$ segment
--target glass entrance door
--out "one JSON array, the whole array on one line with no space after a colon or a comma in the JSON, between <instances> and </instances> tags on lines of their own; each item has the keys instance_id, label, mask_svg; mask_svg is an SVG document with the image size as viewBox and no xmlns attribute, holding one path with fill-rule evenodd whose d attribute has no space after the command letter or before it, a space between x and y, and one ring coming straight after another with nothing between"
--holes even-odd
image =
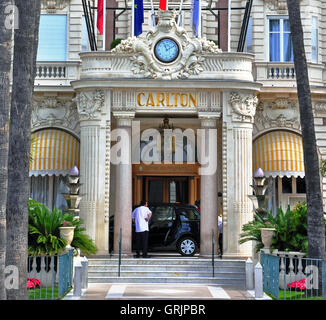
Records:
<instances>
[{"instance_id":1,"label":"glass entrance door","mask_svg":"<svg viewBox=\"0 0 326 320\"><path fill-rule=\"evenodd\" d=\"M153 203L188 203L189 199L189 194L188 177L147 177L144 179L145 187L145 198L148 202Z\"/></svg>"}]
</instances>

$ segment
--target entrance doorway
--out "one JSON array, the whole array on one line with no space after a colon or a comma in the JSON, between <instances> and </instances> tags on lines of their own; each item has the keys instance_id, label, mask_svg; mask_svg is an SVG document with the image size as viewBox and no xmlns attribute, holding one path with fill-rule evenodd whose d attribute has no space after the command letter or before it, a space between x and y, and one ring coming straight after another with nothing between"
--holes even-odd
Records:
<instances>
[{"instance_id":1,"label":"entrance doorway","mask_svg":"<svg viewBox=\"0 0 326 320\"><path fill-rule=\"evenodd\" d=\"M145 200L151 203L172 203L195 204L195 201L200 199L200 177L198 174L199 164L169 164L133 165L133 207L139 204L141 200Z\"/></svg>"},{"instance_id":2,"label":"entrance doorway","mask_svg":"<svg viewBox=\"0 0 326 320\"><path fill-rule=\"evenodd\" d=\"M144 189L145 200L151 203L189 203L189 194L188 177L145 177L144 182L143 180L145 191Z\"/></svg>"}]
</instances>

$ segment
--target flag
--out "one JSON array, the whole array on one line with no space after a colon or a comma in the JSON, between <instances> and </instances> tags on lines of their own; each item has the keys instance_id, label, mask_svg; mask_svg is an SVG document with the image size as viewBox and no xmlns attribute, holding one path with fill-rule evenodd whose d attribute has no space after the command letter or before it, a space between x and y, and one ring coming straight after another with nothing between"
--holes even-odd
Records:
<instances>
[{"instance_id":1,"label":"flag","mask_svg":"<svg viewBox=\"0 0 326 320\"><path fill-rule=\"evenodd\" d=\"M97 11L97 26L98 30L101 35L103 34L103 24L104 18L103 1L105 0L98 0Z\"/></svg>"},{"instance_id":2,"label":"flag","mask_svg":"<svg viewBox=\"0 0 326 320\"><path fill-rule=\"evenodd\" d=\"M134 6L133 10L134 14L134 36L137 36L142 33L142 25L144 22L144 13L143 4L143 0L134 0Z\"/></svg>"},{"instance_id":3,"label":"flag","mask_svg":"<svg viewBox=\"0 0 326 320\"><path fill-rule=\"evenodd\" d=\"M167 10L168 4L168 0L160 0L159 4L159 8L164 11Z\"/></svg>"},{"instance_id":4,"label":"flag","mask_svg":"<svg viewBox=\"0 0 326 320\"><path fill-rule=\"evenodd\" d=\"M200 0L192 0L191 17L191 25L194 33L197 38L200 34L200 25L201 21L200 12Z\"/></svg>"}]
</instances>

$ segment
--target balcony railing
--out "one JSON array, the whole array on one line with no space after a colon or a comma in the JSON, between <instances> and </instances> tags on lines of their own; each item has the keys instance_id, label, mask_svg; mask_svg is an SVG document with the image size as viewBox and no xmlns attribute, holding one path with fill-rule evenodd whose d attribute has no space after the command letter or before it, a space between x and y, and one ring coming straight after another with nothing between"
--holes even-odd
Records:
<instances>
[{"instance_id":1,"label":"balcony railing","mask_svg":"<svg viewBox=\"0 0 326 320\"><path fill-rule=\"evenodd\" d=\"M296 76L295 72L294 63L284 62L259 62L255 61L254 64L254 79L259 82L261 82L265 85L278 86L287 86L292 87L296 85ZM308 71L309 75L310 85L324 85L325 69L324 65L320 64L308 63Z\"/></svg>"},{"instance_id":2,"label":"balcony railing","mask_svg":"<svg viewBox=\"0 0 326 320\"><path fill-rule=\"evenodd\" d=\"M79 77L79 69L80 61L68 61L66 62L37 62L36 68L36 72L35 85L70 85L70 81L77 80Z\"/></svg>"}]
</instances>

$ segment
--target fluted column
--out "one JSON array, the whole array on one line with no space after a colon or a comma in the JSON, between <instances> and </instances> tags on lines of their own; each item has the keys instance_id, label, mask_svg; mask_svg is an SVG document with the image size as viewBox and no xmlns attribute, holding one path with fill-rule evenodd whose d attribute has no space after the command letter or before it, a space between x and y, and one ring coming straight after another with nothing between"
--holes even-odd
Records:
<instances>
[{"instance_id":1,"label":"fluted column","mask_svg":"<svg viewBox=\"0 0 326 320\"><path fill-rule=\"evenodd\" d=\"M117 127L114 134L112 137L112 141L117 141L116 145L112 147L112 160L115 165L116 174L115 177L115 204L114 239L114 253L119 254L119 247L120 229L122 233L121 252L125 255L131 255L132 251L132 231L131 227L132 199L132 174L131 151L132 129L132 120L134 117L134 112L122 112L116 113L112 113L117 120Z\"/></svg>"},{"instance_id":2,"label":"fluted column","mask_svg":"<svg viewBox=\"0 0 326 320\"><path fill-rule=\"evenodd\" d=\"M82 184L80 191L82 198L80 205L80 216L83 221L87 233L94 241L100 254L104 254L108 252L108 207L108 203L107 199L109 194L109 181L106 177L110 169L109 158L110 145L107 141L110 134L110 115L108 103L104 90L86 90L78 93L75 99L79 115L80 125L80 142L81 146L80 153L80 183Z\"/></svg>"},{"instance_id":3,"label":"fluted column","mask_svg":"<svg viewBox=\"0 0 326 320\"><path fill-rule=\"evenodd\" d=\"M232 92L224 95L224 106L222 147L223 171L223 228L224 256L237 257L244 257L252 255L252 243L250 242L240 245L239 240L243 225L247 223L253 219L252 203L248 196L253 193L250 186L252 183L252 137L253 123L257 102L257 97L251 92Z\"/></svg>"},{"instance_id":4,"label":"fluted column","mask_svg":"<svg viewBox=\"0 0 326 320\"><path fill-rule=\"evenodd\" d=\"M217 116L207 116L199 115L201 122L201 137L205 136L205 139L201 138L200 149L201 149L200 158L201 167L199 171L201 177L200 204L201 219L200 220L200 255L204 257L209 257L212 253L212 236L214 231L214 239L215 243L214 250L214 254L217 254L218 250L218 226L217 185L217 130L216 126Z\"/></svg>"}]
</instances>

